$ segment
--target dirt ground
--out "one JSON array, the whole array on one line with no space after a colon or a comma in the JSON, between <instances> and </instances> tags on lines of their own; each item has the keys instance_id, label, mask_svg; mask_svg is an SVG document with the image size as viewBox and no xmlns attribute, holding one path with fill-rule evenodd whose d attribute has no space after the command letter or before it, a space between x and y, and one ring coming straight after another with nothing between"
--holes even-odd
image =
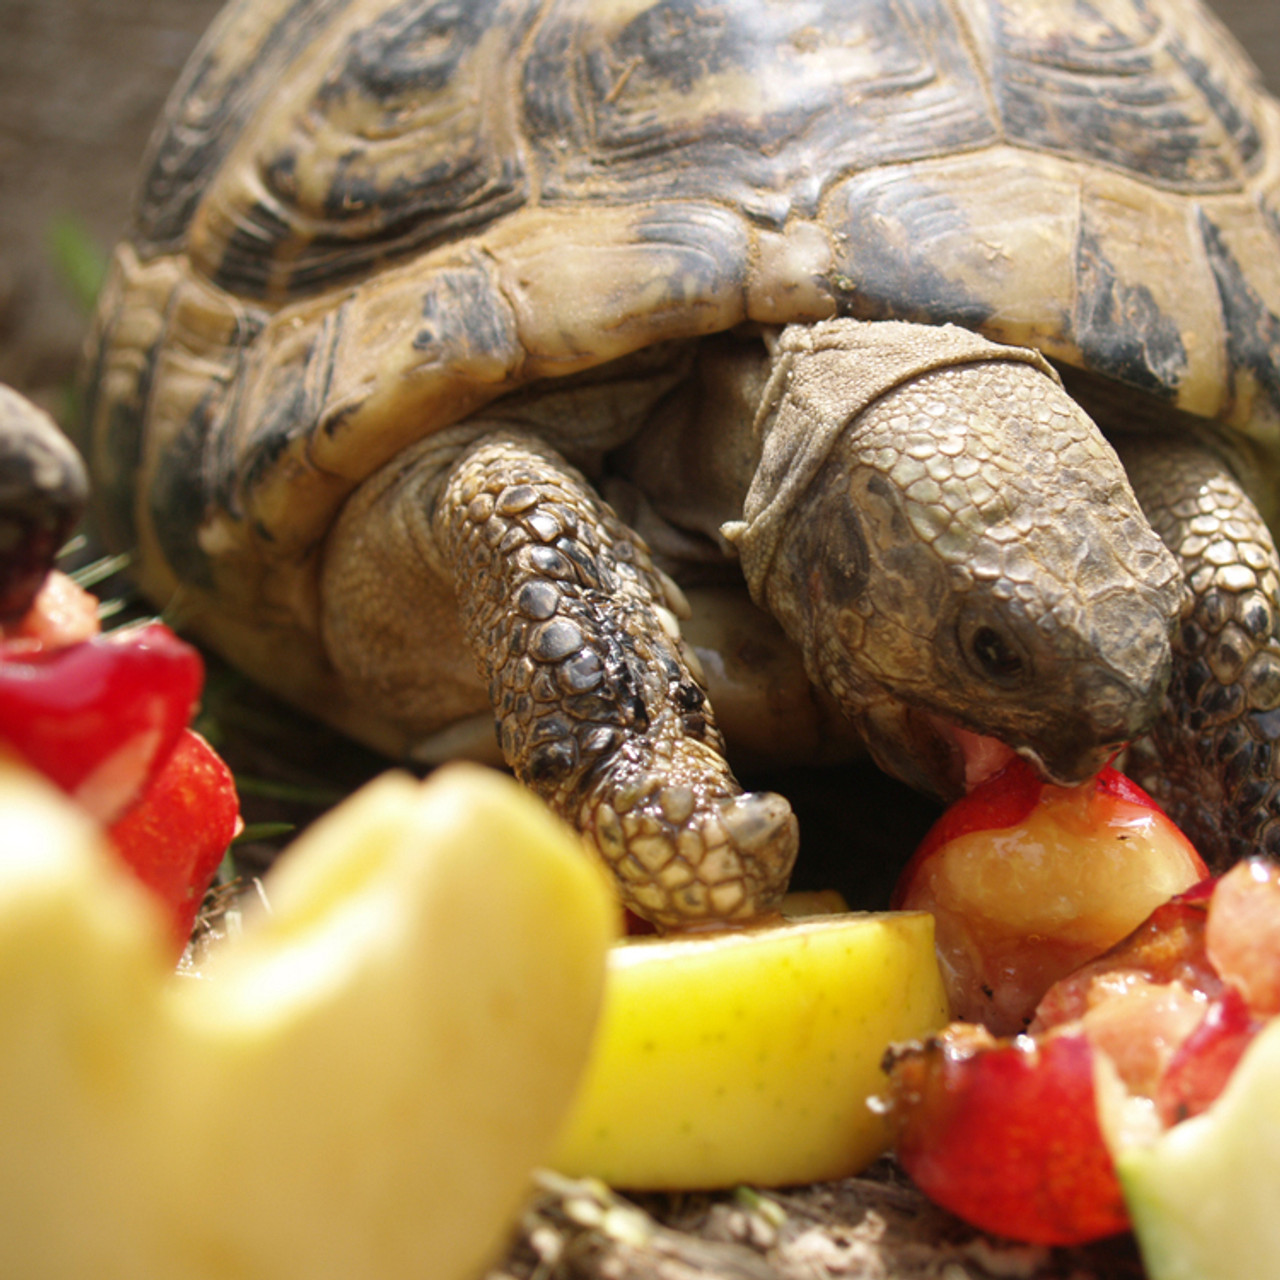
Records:
<instances>
[{"instance_id":1,"label":"dirt ground","mask_svg":"<svg viewBox=\"0 0 1280 1280\"><path fill-rule=\"evenodd\" d=\"M105 254L127 222L136 171L151 125L189 52L219 6L219 0L0 0L0 377L61 413L85 324L83 307L67 282L76 272L65 261L87 246ZM1260 64L1272 89L1280 93L1280 8L1270 0L1219 0L1217 7Z\"/></svg>"}]
</instances>

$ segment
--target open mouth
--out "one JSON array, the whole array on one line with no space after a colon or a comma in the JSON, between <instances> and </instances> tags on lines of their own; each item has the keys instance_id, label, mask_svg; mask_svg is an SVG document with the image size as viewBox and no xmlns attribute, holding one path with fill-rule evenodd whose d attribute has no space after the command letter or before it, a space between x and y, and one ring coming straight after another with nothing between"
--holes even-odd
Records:
<instances>
[{"instance_id":1,"label":"open mouth","mask_svg":"<svg viewBox=\"0 0 1280 1280\"><path fill-rule=\"evenodd\" d=\"M968 792L1001 770L1016 756L1027 760L1045 781L1061 786L1075 786L1090 778L1114 758L1123 747L1123 743L1104 744L1071 758L1069 770L1058 767L1033 747L1026 745L1014 747L997 738L977 733L936 714L927 717L930 729L949 754L948 780L954 789Z\"/></svg>"},{"instance_id":2,"label":"open mouth","mask_svg":"<svg viewBox=\"0 0 1280 1280\"><path fill-rule=\"evenodd\" d=\"M997 773L1018 754L1007 742L975 732L941 716L928 716L929 726L951 755L950 782L959 790L969 791ZM1039 768L1039 760L1031 760Z\"/></svg>"}]
</instances>

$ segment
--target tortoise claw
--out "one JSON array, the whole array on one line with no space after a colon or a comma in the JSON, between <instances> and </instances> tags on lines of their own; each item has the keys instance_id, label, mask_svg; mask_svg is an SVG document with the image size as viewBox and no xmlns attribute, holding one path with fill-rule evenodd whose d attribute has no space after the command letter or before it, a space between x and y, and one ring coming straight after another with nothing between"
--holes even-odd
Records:
<instances>
[{"instance_id":1,"label":"tortoise claw","mask_svg":"<svg viewBox=\"0 0 1280 1280\"><path fill-rule=\"evenodd\" d=\"M749 922L776 910L785 891L798 849L798 825L787 799L772 792L695 796L687 785L665 786L659 782L652 791L623 815L606 798L596 805L583 825L615 875L624 904L664 931Z\"/></svg>"}]
</instances>

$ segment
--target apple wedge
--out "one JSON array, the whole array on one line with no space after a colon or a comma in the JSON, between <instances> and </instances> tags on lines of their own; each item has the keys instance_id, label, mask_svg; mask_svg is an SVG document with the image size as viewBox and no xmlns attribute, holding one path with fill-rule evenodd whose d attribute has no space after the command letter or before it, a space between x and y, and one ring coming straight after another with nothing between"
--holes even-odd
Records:
<instances>
[{"instance_id":1,"label":"apple wedge","mask_svg":"<svg viewBox=\"0 0 1280 1280\"><path fill-rule=\"evenodd\" d=\"M38 776L9 761L0 764L0 1020L6 1029L0 1072L0 1275L36 1280L179 1278L183 1280L460 1280L473 1275L503 1240L535 1164L545 1159L587 1059L618 913L600 872L577 841L512 781L471 766L442 769L426 784L387 774L325 817L293 845L267 879L271 908L225 944L198 979L174 976L163 912L104 851L99 830Z\"/></svg>"},{"instance_id":2,"label":"apple wedge","mask_svg":"<svg viewBox=\"0 0 1280 1280\"><path fill-rule=\"evenodd\" d=\"M1280 1253L1280 1168L1275 1151L1280 1128L1280 1019L1272 1019L1248 1047L1222 1093L1206 1111L1169 1129L1152 1142L1123 1145L1116 1154L1117 1168L1150 1280L1252 1280L1272 1272Z\"/></svg>"},{"instance_id":3,"label":"apple wedge","mask_svg":"<svg viewBox=\"0 0 1280 1280\"><path fill-rule=\"evenodd\" d=\"M775 1186L851 1175L889 1147L887 1123L867 1103L885 1087L880 1061L890 1042L929 1034L946 1022L947 1005L934 950L932 917L922 913L827 915L730 934L628 940L611 952L600 1031L581 1093L550 1160L553 1168L572 1176L594 1176L628 1189L703 1189L745 1182Z\"/></svg>"}]
</instances>

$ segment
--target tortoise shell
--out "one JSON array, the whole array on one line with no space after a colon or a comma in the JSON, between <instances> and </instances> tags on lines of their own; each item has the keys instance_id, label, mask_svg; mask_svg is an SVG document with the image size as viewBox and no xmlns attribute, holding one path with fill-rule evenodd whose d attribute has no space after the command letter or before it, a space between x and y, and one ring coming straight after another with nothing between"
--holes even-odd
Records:
<instances>
[{"instance_id":1,"label":"tortoise shell","mask_svg":"<svg viewBox=\"0 0 1280 1280\"><path fill-rule=\"evenodd\" d=\"M1128 389L1166 420L1217 431L1269 487L1280 442L1280 114L1242 52L1195 0L824 0L788 5L678 0L237 0L221 15L182 76L149 150L133 236L116 253L92 348L91 459L112 537L139 549L142 582L251 670L270 671L304 702L331 696L315 630L315 564L328 527L352 488L398 453L501 396L649 351L656 371L667 348L743 324L774 325L841 315L961 324Z\"/></svg>"}]
</instances>

